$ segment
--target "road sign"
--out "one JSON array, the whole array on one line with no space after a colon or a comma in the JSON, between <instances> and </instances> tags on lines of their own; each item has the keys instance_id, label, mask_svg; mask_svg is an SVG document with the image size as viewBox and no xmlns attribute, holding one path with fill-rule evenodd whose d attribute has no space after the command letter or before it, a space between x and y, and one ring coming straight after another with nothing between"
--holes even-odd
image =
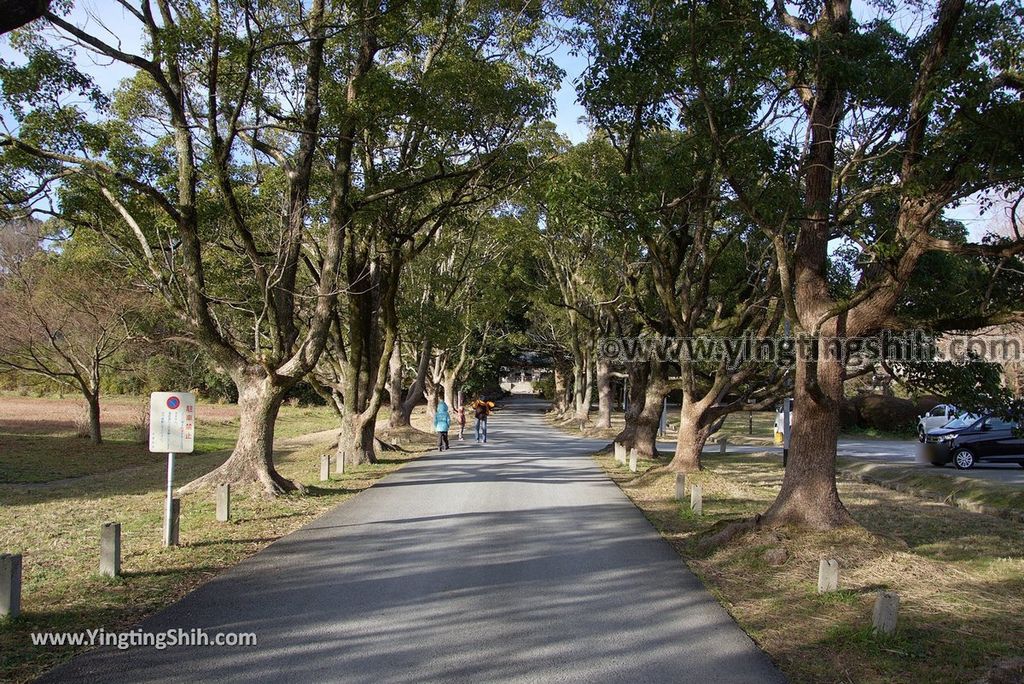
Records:
<instances>
[{"instance_id":1,"label":"road sign","mask_svg":"<svg viewBox=\"0 0 1024 684\"><path fill-rule=\"evenodd\" d=\"M194 449L195 419L196 402L193 394L185 392L156 392L151 394L150 411L150 425L149 448L151 452L174 453L192 453Z\"/></svg>"}]
</instances>

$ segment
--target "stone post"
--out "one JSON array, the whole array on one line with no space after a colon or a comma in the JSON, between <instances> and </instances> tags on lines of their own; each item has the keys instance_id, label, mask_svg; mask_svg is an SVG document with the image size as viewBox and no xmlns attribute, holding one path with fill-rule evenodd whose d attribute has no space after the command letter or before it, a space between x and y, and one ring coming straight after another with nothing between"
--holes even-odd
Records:
<instances>
[{"instance_id":1,"label":"stone post","mask_svg":"<svg viewBox=\"0 0 1024 684\"><path fill-rule=\"evenodd\" d=\"M839 567L837 560L831 560L821 559L819 566L818 593L826 593L838 590Z\"/></svg>"},{"instance_id":2,"label":"stone post","mask_svg":"<svg viewBox=\"0 0 1024 684\"><path fill-rule=\"evenodd\" d=\"M121 524L109 522L101 525L100 557L99 571L101 575L109 577L119 577L121 573Z\"/></svg>"},{"instance_id":3,"label":"stone post","mask_svg":"<svg viewBox=\"0 0 1024 684\"><path fill-rule=\"evenodd\" d=\"M20 613L22 574L22 554L0 554L0 617L17 617Z\"/></svg>"},{"instance_id":4,"label":"stone post","mask_svg":"<svg viewBox=\"0 0 1024 684\"><path fill-rule=\"evenodd\" d=\"M895 592L885 591L879 591L874 605L872 621L874 630L880 633L889 634L895 631L897 624L899 605L899 596Z\"/></svg>"},{"instance_id":5,"label":"stone post","mask_svg":"<svg viewBox=\"0 0 1024 684\"><path fill-rule=\"evenodd\" d=\"M691 500L690 504L692 512L696 515L702 515L702 485L694 484L691 489Z\"/></svg>"},{"instance_id":6,"label":"stone post","mask_svg":"<svg viewBox=\"0 0 1024 684\"><path fill-rule=\"evenodd\" d=\"M675 476L675 498L680 501L685 500L686 492L686 487L685 483L686 477L684 473L677 473Z\"/></svg>"},{"instance_id":7,"label":"stone post","mask_svg":"<svg viewBox=\"0 0 1024 684\"><path fill-rule=\"evenodd\" d=\"M219 522L228 522L231 516L230 509L230 484L224 483L218 485L216 489L216 520Z\"/></svg>"},{"instance_id":8,"label":"stone post","mask_svg":"<svg viewBox=\"0 0 1024 684\"><path fill-rule=\"evenodd\" d=\"M624 445L616 441L617 442L613 442L614 454L614 459L616 463L626 463L626 451Z\"/></svg>"},{"instance_id":9,"label":"stone post","mask_svg":"<svg viewBox=\"0 0 1024 684\"><path fill-rule=\"evenodd\" d=\"M320 482L328 481L330 478L330 454L325 454L321 456L320 471Z\"/></svg>"},{"instance_id":10,"label":"stone post","mask_svg":"<svg viewBox=\"0 0 1024 684\"><path fill-rule=\"evenodd\" d=\"M637 454L635 449L631 449L629 459L629 470L634 473L637 472L637 467L638 459Z\"/></svg>"}]
</instances>

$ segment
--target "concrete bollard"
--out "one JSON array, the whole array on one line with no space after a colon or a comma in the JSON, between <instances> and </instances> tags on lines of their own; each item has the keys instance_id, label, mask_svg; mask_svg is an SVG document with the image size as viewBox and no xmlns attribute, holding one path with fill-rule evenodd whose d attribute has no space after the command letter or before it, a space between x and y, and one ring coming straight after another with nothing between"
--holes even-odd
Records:
<instances>
[{"instance_id":1,"label":"concrete bollard","mask_svg":"<svg viewBox=\"0 0 1024 684\"><path fill-rule=\"evenodd\" d=\"M680 501L685 500L686 492L686 487L685 483L686 477L684 473L677 473L675 476L675 498Z\"/></svg>"},{"instance_id":2,"label":"concrete bollard","mask_svg":"<svg viewBox=\"0 0 1024 684\"><path fill-rule=\"evenodd\" d=\"M21 600L22 570L22 554L0 554L0 617L16 617L20 614Z\"/></svg>"},{"instance_id":3,"label":"concrete bollard","mask_svg":"<svg viewBox=\"0 0 1024 684\"><path fill-rule=\"evenodd\" d=\"M821 559L819 566L818 593L826 593L838 590L839 567L837 560L831 560Z\"/></svg>"},{"instance_id":4,"label":"concrete bollard","mask_svg":"<svg viewBox=\"0 0 1024 684\"><path fill-rule=\"evenodd\" d=\"M215 498L216 504L216 520L219 522L228 522L231 516L230 509L230 484L224 483L217 486Z\"/></svg>"},{"instance_id":5,"label":"concrete bollard","mask_svg":"<svg viewBox=\"0 0 1024 684\"><path fill-rule=\"evenodd\" d=\"M638 459L637 454L635 449L631 449L629 457L629 470L634 473L637 472Z\"/></svg>"},{"instance_id":6,"label":"concrete bollard","mask_svg":"<svg viewBox=\"0 0 1024 684\"><path fill-rule=\"evenodd\" d=\"M614 459L616 463L626 463L626 451L624 445L618 442L613 442L614 454Z\"/></svg>"},{"instance_id":7,"label":"concrete bollard","mask_svg":"<svg viewBox=\"0 0 1024 684\"><path fill-rule=\"evenodd\" d=\"M702 489L701 485L693 484L691 490L691 502L690 500L691 511L696 515L702 515Z\"/></svg>"},{"instance_id":8,"label":"concrete bollard","mask_svg":"<svg viewBox=\"0 0 1024 684\"><path fill-rule=\"evenodd\" d=\"M100 556L99 571L101 575L109 577L119 577L121 573L121 524L109 522L101 525Z\"/></svg>"},{"instance_id":9,"label":"concrete bollard","mask_svg":"<svg viewBox=\"0 0 1024 684\"><path fill-rule=\"evenodd\" d=\"M330 478L330 454L325 454L321 456L320 473L320 482L328 481Z\"/></svg>"},{"instance_id":10,"label":"concrete bollard","mask_svg":"<svg viewBox=\"0 0 1024 684\"><path fill-rule=\"evenodd\" d=\"M727 448L728 444L727 439L728 438L724 437L720 440L720 455L725 456L727 452Z\"/></svg>"},{"instance_id":11,"label":"concrete bollard","mask_svg":"<svg viewBox=\"0 0 1024 684\"><path fill-rule=\"evenodd\" d=\"M165 542L165 546L178 546L180 537L180 508L181 500L178 498L173 498L171 502L171 520L169 537Z\"/></svg>"},{"instance_id":12,"label":"concrete bollard","mask_svg":"<svg viewBox=\"0 0 1024 684\"><path fill-rule=\"evenodd\" d=\"M874 630L879 633L889 634L895 631L897 625L899 606L899 596L895 592L883 591L879 591L874 605L872 621Z\"/></svg>"},{"instance_id":13,"label":"concrete bollard","mask_svg":"<svg viewBox=\"0 0 1024 684\"><path fill-rule=\"evenodd\" d=\"M343 454L335 454L335 473L341 475L345 473L345 460Z\"/></svg>"}]
</instances>

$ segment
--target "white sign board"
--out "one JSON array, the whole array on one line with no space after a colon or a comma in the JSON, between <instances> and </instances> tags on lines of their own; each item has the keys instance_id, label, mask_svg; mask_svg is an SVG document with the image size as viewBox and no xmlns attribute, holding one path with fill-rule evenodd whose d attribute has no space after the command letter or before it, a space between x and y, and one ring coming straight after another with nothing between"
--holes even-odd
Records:
<instances>
[{"instance_id":1,"label":"white sign board","mask_svg":"<svg viewBox=\"0 0 1024 684\"><path fill-rule=\"evenodd\" d=\"M150 452L177 453L192 453L194 449L195 420L196 402L193 394L185 392L155 392L151 394L149 448Z\"/></svg>"}]
</instances>

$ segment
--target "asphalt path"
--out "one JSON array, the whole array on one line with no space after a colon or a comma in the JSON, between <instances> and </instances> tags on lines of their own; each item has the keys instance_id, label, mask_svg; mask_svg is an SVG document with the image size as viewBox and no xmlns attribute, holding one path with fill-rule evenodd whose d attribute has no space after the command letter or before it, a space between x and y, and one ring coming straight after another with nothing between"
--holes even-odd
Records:
<instances>
[{"instance_id":1,"label":"asphalt path","mask_svg":"<svg viewBox=\"0 0 1024 684\"><path fill-rule=\"evenodd\" d=\"M562 434L543 423L541 402L516 401L491 418L489 445L455 441L450 451L418 460L216 578L138 626L144 633L201 629L212 638L217 632L255 633L256 647L99 648L77 657L43 679L56 682L132 681L443 682L783 682L783 676L726 613L640 513L588 456L603 444Z\"/></svg>"}]
</instances>

